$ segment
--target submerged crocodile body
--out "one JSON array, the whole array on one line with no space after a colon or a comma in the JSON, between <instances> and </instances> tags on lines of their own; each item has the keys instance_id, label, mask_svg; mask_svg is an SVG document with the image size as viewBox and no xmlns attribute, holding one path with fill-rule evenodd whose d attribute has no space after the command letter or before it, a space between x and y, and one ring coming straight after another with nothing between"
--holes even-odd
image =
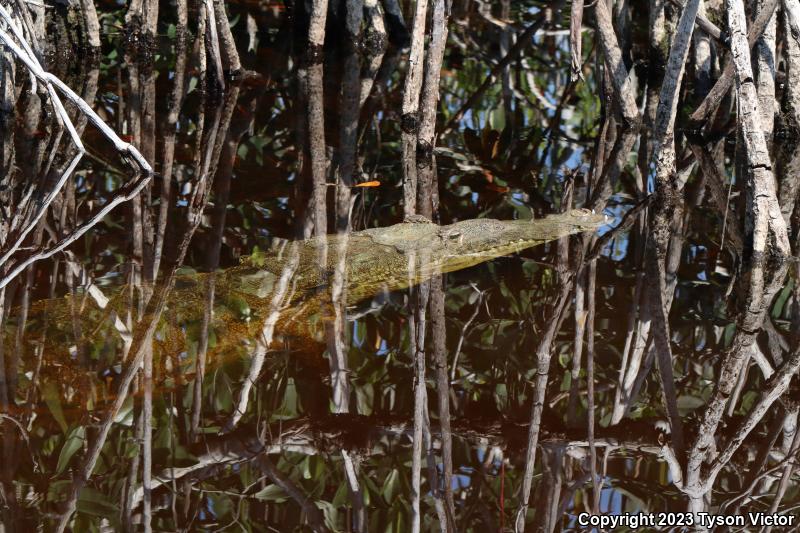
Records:
<instances>
[{"instance_id":1,"label":"submerged crocodile body","mask_svg":"<svg viewBox=\"0 0 800 533\"><path fill-rule=\"evenodd\" d=\"M419 284L435 275L459 270L569 235L597 229L606 222L605 217L583 209L532 221L466 220L442 227L425 220L412 220L388 227L287 243L274 253L249 255L240 265L211 274L178 275L154 338L154 347L167 358L183 354L185 362L200 350L208 351L209 362L221 356L239 355L245 357L261 344L262 349L268 349L276 330L297 337L313 337L328 313L332 300L351 305L381 292L398 290ZM49 318L45 333L47 358L57 351L75 353L82 344L92 360L107 356L95 366L111 364L122 346L121 323L129 307L120 296L103 308L84 296L81 301L78 317L82 340L76 343L75 328L77 297L46 302L33 309L26 329L33 340L41 336L43 324L36 325L46 307Z\"/></svg>"}]
</instances>

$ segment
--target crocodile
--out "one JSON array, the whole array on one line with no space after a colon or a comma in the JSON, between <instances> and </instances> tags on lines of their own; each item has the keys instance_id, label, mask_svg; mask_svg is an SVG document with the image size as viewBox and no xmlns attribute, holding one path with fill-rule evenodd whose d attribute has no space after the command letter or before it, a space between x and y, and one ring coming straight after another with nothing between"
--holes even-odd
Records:
<instances>
[{"instance_id":1,"label":"crocodile","mask_svg":"<svg viewBox=\"0 0 800 533\"><path fill-rule=\"evenodd\" d=\"M595 230L607 222L604 215L580 209L534 220L469 219L442 226L416 216L393 226L290 242L268 253L258 252L242 259L239 265L212 273L192 273L177 276L154 338L155 348L167 358L183 354L187 373L191 371L191 355L199 350L201 328L209 328L213 341L207 346L209 363L236 354L244 358L260 345L268 350L275 331L299 338L314 336L331 305L331 289L338 285L344 305L352 305L386 291L396 291L417 285L436 275L456 271L572 234ZM85 295L39 302L32 307L26 330L35 343L45 326L46 359L56 359L56 352L76 352L75 332L76 308L83 346L89 346L94 366L113 365L122 343L123 318L130 307L125 298L117 294L108 305L100 306ZM209 287L213 283L213 318L209 321ZM65 369L62 356L55 368ZM43 322L46 308L49 319Z\"/></svg>"},{"instance_id":2,"label":"crocodile","mask_svg":"<svg viewBox=\"0 0 800 533\"><path fill-rule=\"evenodd\" d=\"M472 219L441 226L417 217L389 227L368 229L350 234L325 236L323 240L311 239L300 242L295 297L304 300L304 291L317 289L331 280L339 258L338 251L344 248L348 303L355 303L382 291L394 291L418 284L436 275L460 270L572 234L596 229L606 222L606 216L582 209L575 209L567 213L534 220L516 220ZM284 249L282 255L262 256L248 256L240 265L225 272L223 276L232 289L262 298L272 293L274 283L285 269L288 252ZM321 246L327 250L327 262L323 269L318 261Z\"/></svg>"}]
</instances>

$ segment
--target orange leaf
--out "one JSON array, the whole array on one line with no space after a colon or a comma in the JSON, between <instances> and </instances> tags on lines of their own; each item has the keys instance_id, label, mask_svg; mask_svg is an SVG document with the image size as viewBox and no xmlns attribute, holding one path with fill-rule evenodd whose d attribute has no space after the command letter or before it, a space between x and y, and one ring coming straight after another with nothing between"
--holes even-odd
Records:
<instances>
[{"instance_id":1,"label":"orange leaf","mask_svg":"<svg viewBox=\"0 0 800 533\"><path fill-rule=\"evenodd\" d=\"M376 180L372 181L371 181L355 184L354 187L376 187L380 186L381 182Z\"/></svg>"}]
</instances>

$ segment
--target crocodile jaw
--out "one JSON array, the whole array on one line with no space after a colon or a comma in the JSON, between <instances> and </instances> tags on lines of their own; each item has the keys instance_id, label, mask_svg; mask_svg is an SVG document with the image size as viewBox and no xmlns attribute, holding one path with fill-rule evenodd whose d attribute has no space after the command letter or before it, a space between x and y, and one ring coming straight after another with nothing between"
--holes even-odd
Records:
<instances>
[{"instance_id":1,"label":"crocodile jaw","mask_svg":"<svg viewBox=\"0 0 800 533\"><path fill-rule=\"evenodd\" d=\"M441 227L438 232L438 246L430 246L428 255L423 251L417 251L422 257L418 263L426 274L433 275L437 272L446 273L466 268L495 258L513 254L534 246L573 234L595 230L607 222L606 216L585 210L573 210L561 215L554 215L541 219L526 221L519 220L503 221L488 219L480 219L468 220Z\"/></svg>"}]
</instances>

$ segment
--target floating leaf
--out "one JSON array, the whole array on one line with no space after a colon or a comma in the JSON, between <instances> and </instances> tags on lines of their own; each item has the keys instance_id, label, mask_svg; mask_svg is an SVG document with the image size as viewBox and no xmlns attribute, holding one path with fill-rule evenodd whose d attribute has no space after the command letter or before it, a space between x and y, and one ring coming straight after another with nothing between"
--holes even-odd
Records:
<instances>
[{"instance_id":1,"label":"floating leaf","mask_svg":"<svg viewBox=\"0 0 800 533\"><path fill-rule=\"evenodd\" d=\"M360 183L354 185L354 187L360 187L364 188L369 187L377 187L381 185L381 182L377 180L371 180L373 181L369 181Z\"/></svg>"}]
</instances>

